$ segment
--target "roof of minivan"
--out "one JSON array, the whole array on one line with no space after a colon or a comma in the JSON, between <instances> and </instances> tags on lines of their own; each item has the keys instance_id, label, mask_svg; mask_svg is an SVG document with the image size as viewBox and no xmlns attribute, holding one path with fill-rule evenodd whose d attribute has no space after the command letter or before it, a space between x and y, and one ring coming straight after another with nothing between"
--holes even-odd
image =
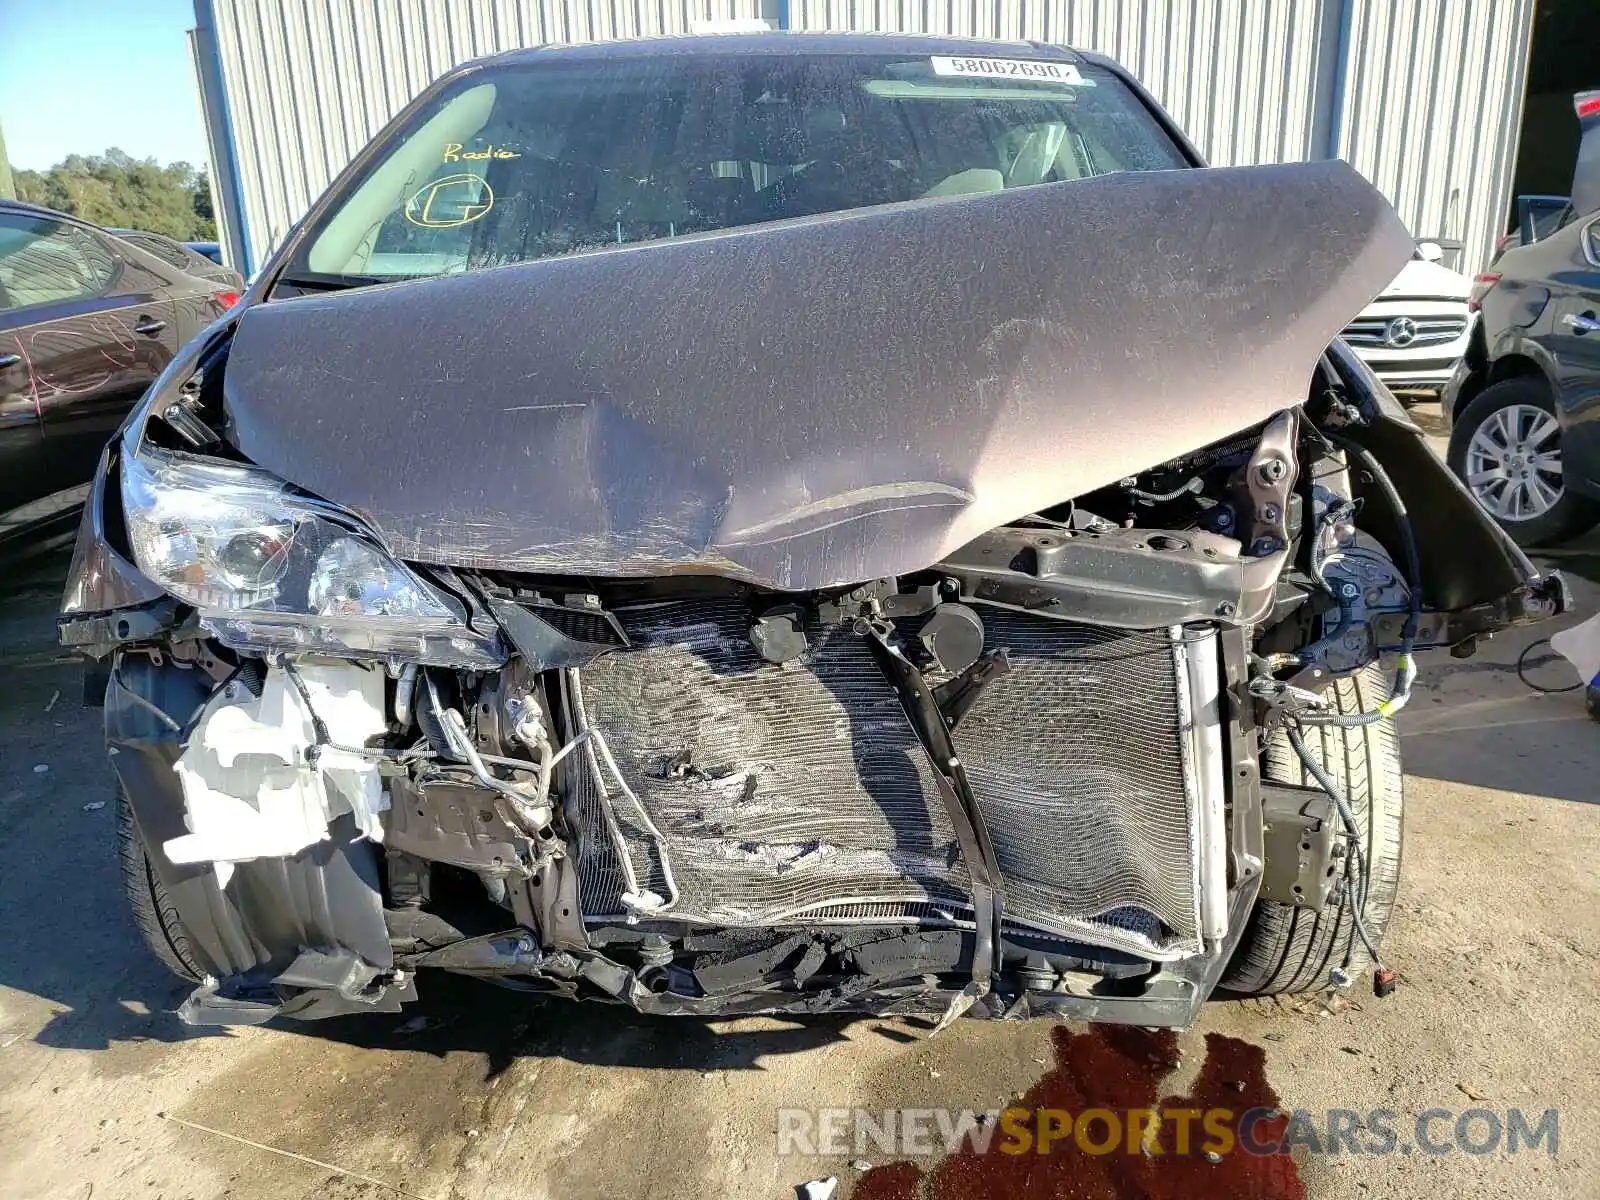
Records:
<instances>
[{"instance_id":1,"label":"roof of minivan","mask_svg":"<svg viewBox=\"0 0 1600 1200\"><path fill-rule=\"evenodd\" d=\"M1005 41L918 34L877 34L773 31L764 33L737 33L655 37L646 39L529 47L478 60L478 64L562 60L590 60L681 55L783 55L822 54L1015 56L1020 53L1063 61L1106 63L1110 62L1102 56L1036 41Z\"/></svg>"}]
</instances>

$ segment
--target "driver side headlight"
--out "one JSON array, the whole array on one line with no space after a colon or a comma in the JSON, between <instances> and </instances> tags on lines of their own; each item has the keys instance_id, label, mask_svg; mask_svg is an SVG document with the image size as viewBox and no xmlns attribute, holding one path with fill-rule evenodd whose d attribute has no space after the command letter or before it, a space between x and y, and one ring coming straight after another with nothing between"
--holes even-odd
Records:
<instances>
[{"instance_id":1,"label":"driver side headlight","mask_svg":"<svg viewBox=\"0 0 1600 1200\"><path fill-rule=\"evenodd\" d=\"M280 650L398 658L425 664L495 667L506 659L498 639L469 628L463 606L390 556L350 513L293 490L290 485L259 469L191 456L145 444L123 454L121 474L124 514L138 568L150 579L197 610L202 624L227 646L258 653Z\"/></svg>"}]
</instances>

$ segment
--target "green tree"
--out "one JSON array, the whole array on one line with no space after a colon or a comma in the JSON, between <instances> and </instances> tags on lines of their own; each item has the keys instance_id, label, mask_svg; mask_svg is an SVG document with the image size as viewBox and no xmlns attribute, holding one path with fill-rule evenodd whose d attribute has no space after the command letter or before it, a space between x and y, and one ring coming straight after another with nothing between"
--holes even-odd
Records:
<instances>
[{"instance_id":1,"label":"green tree","mask_svg":"<svg viewBox=\"0 0 1600 1200\"><path fill-rule=\"evenodd\" d=\"M193 207L197 220L197 228L202 231L196 234L194 240L215 240L217 236L215 214L208 175L202 171L197 173L193 190Z\"/></svg>"},{"instance_id":2,"label":"green tree","mask_svg":"<svg viewBox=\"0 0 1600 1200\"><path fill-rule=\"evenodd\" d=\"M182 240L213 240L217 234L206 174L183 162L161 166L153 158L137 159L114 147L97 156L70 155L46 172L20 171L15 174L18 193L22 199L62 211L102 226L142 229Z\"/></svg>"}]
</instances>

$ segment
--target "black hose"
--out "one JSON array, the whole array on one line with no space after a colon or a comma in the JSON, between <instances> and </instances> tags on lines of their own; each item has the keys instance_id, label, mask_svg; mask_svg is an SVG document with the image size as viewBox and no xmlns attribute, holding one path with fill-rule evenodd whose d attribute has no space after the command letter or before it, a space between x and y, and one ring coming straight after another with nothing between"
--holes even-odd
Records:
<instances>
[{"instance_id":1,"label":"black hose","mask_svg":"<svg viewBox=\"0 0 1600 1200\"><path fill-rule=\"evenodd\" d=\"M1331 591L1324 574L1326 559L1320 550L1324 533L1330 525L1354 515L1358 507L1353 501L1342 500L1329 507L1318 521L1310 544L1310 566L1311 574L1324 589Z\"/></svg>"},{"instance_id":2,"label":"black hose","mask_svg":"<svg viewBox=\"0 0 1600 1200\"><path fill-rule=\"evenodd\" d=\"M1124 488L1128 494L1138 499L1153 503L1165 502L1175 500L1185 495L1199 491L1203 486L1203 482L1198 478L1192 478L1181 486L1173 491L1162 493L1149 492L1130 486Z\"/></svg>"},{"instance_id":3,"label":"black hose","mask_svg":"<svg viewBox=\"0 0 1600 1200\"><path fill-rule=\"evenodd\" d=\"M1420 622L1422 598L1420 558L1414 531L1405 503L1387 473L1369 451L1358 443L1338 434L1328 434L1329 438L1361 463L1384 493L1394 511L1405 559L1410 602L1408 615L1403 628L1395 687L1389 699L1373 710L1357 713L1303 713L1300 718L1305 724L1352 728L1374 724L1396 713L1408 701L1415 668L1413 653L1415 640Z\"/></svg>"},{"instance_id":4,"label":"black hose","mask_svg":"<svg viewBox=\"0 0 1600 1200\"><path fill-rule=\"evenodd\" d=\"M1339 434L1332 434L1332 440L1358 459L1371 474L1393 508L1406 561L1407 578L1410 589L1410 610L1402 635L1405 653L1409 653L1420 623L1422 596L1422 583L1419 551L1408 510L1400 494L1387 473L1369 451L1358 443Z\"/></svg>"},{"instance_id":5,"label":"black hose","mask_svg":"<svg viewBox=\"0 0 1600 1200\"><path fill-rule=\"evenodd\" d=\"M1321 550L1324 534L1327 528L1355 511L1356 505L1349 501L1340 501L1327 509L1317 523L1310 542L1309 553L1310 574L1324 590L1334 597L1340 612L1338 624L1332 631L1325 634L1322 640L1326 642L1341 638L1350 627L1354 618L1354 606L1350 599L1334 591L1324 575L1326 559Z\"/></svg>"},{"instance_id":6,"label":"black hose","mask_svg":"<svg viewBox=\"0 0 1600 1200\"><path fill-rule=\"evenodd\" d=\"M1355 929L1377 969L1384 969L1375 942L1366 926L1364 912L1368 891L1368 874L1362 854L1362 838L1352 808L1335 780L1310 753L1299 728L1293 723L1287 723L1285 729L1290 744L1308 772L1333 802L1345 828L1350 845L1346 863L1355 871L1353 903L1350 910Z\"/></svg>"},{"instance_id":7,"label":"black hose","mask_svg":"<svg viewBox=\"0 0 1600 1200\"><path fill-rule=\"evenodd\" d=\"M1530 653L1538 647L1552 645L1549 637L1536 640L1523 649L1516 661L1516 673L1519 680L1530 689L1541 694L1558 694L1572 692L1586 687L1585 680L1562 687L1548 687L1535 683L1526 676L1526 661Z\"/></svg>"},{"instance_id":8,"label":"black hose","mask_svg":"<svg viewBox=\"0 0 1600 1200\"><path fill-rule=\"evenodd\" d=\"M318 747L330 745L332 740L326 725L316 712L308 689L301 676L287 654L279 654L277 663L296 690L306 710L313 728L314 742Z\"/></svg>"}]
</instances>

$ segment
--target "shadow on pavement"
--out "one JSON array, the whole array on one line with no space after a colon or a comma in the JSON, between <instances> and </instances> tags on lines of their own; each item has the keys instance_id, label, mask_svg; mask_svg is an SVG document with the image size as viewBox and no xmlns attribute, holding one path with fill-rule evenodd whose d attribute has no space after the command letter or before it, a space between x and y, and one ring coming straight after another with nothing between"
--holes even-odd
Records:
<instances>
[{"instance_id":1,"label":"shadow on pavement","mask_svg":"<svg viewBox=\"0 0 1600 1200\"><path fill-rule=\"evenodd\" d=\"M1600 611L1600 546L1592 536L1572 547L1536 555L1541 567L1562 570L1572 585L1576 611L1556 620L1503 632L1482 644L1475 656L1460 661L1439 650L1420 656L1420 677L1412 702L1400 717L1403 765L1407 774L1575 802L1600 803L1600 727L1586 713L1583 690L1541 695L1517 677L1517 657L1560 628L1579 623ZM1543 645L1533 648L1523 663L1528 680L1545 687L1564 687L1580 682L1570 665Z\"/></svg>"},{"instance_id":2,"label":"shadow on pavement","mask_svg":"<svg viewBox=\"0 0 1600 1200\"><path fill-rule=\"evenodd\" d=\"M168 1014L188 989L156 964L139 940L123 899L115 833L114 786L100 731L100 711L82 706L82 663L61 651L55 640L55 616L71 551L67 549L6 562L0 581L0 728L6 729L0 765L0 935L0 988L16 990L0 1010L0 1036L30 1035L43 1046L99 1050L117 1043L147 1040L175 1042L209 1034L183 1026Z\"/></svg>"}]
</instances>

